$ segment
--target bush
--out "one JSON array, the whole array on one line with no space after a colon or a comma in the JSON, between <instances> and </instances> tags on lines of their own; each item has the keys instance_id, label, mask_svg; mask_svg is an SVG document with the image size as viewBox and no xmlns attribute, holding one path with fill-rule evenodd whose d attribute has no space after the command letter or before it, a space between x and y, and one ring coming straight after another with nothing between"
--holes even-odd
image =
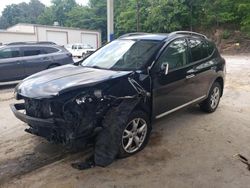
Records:
<instances>
[{"instance_id":1,"label":"bush","mask_svg":"<svg viewBox=\"0 0 250 188\"><path fill-rule=\"evenodd\" d=\"M223 39L229 39L230 35L231 37L231 32L227 30L224 30L222 36Z\"/></svg>"}]
</instances>

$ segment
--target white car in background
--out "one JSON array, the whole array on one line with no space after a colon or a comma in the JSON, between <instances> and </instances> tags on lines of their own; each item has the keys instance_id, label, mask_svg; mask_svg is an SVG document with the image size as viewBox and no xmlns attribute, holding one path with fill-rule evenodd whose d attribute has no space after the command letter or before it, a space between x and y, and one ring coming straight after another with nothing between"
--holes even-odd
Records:
<instances>
[{"instance_id":1,"label":"white car in background","mask_svg":"<svg viewBox=\"0 0 250 188\"><path fill-rule=\"evenodd\" d=\"M66 49L71 53L73 57L84 58L86 57L95 51L97 50L95 49L91 46L88 44L76 43L74 44L70 44L65 46Z\"/></svg>"}]
</instances>

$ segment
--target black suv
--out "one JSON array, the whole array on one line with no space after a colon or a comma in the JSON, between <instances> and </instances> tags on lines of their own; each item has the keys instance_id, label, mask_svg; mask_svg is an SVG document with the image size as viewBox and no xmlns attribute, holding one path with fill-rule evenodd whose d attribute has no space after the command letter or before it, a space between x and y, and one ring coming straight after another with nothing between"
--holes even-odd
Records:
<instances>
[{"instance_id":1,"label":"black suv","mask_svg":"<svg viewBox=\"0 0 250 188\"><path fill-rule=\"evenodd\" d=\"M206 36L191 32L180 31L167 34L142 34L134 33L125 35L101 48L77 65L66 65L53 70L44 71L27 78L16 87L15 91L16 99L23 99L24 103L10 105L16 117L29 125L27 132L44 137L50 141L73 145L86 143L94 137L95 141L94 163L103 166L110 164L117 157L125 157L142 150L148 141L151 130L151 125L154 120L165 116L177 110L192 104L199 104L202 110L210 113L215 111L223 93L225 70L225 61L219 53L214 43L209 40ZM24 114L19 110L25 110Z\"/></svg>"},{"instance_id":2,"label":"black suv","mask_svg":"<svg viewBox=\"0 0 250 188\"><path fill-rule=\"evenodd\" d=\"M26 77L43 70L57 66L68 64L73 64L72 56L67 50L62 47L50 42L20 42L16 43L11 43L0 47L0 82L7 82L11 81L20 80Z\"/></svg>"}]
</instances>

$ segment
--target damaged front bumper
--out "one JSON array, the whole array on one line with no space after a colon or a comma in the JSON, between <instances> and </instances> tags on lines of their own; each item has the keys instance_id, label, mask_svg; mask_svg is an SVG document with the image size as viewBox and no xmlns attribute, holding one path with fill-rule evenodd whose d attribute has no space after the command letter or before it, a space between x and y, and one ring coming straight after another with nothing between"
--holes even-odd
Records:
<instances>
[{"instance_id":1,"label":"damaged front bumper","mask_svg":"<svg viewBox=\"0 0 250 188\"><path fill-rule=\"evenodd\" d=\"M19 103L17 104L10 104L11 109L15 116L20 120L26 123L31 126L43 127L47 127L52 128L55 126L55 122L52 118L48 119L35 118L27 115L25 113L25 104L23 103ZM21 112L22 111L24 112Z\"/></svg>"},{"instance_id":2,"label":"damaged front bumper","mask_svg":"<svg viewBox=\"0 0 250 188\"><path fill-rule=\"evenodd\" d=\"M33 117L27 115L25 109L25 104L23 103L20 103L16 104L11 104L10 106L12 111L17 118L22 121L28 124L29 128L25 130L26 132L39 136L46 138L48 141L56 143L60 143L66 145L71 145L71 144L81 140L81 143L83 140L85 141L91 137L93 135L86 136L83 138L83 135L76 135L67 129L68 125L68 124L65 120L57 118L51 118L45 119Z\"/></svg>"}]
</instances>

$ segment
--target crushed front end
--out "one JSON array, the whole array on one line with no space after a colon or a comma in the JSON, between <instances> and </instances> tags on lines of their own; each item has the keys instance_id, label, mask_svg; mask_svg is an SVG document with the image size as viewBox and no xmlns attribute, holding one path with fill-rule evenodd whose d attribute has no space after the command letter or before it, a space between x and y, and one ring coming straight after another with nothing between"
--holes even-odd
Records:
<instances>
[{"instance_id":1,"label":"crushed front end","mask_svg":"<svg viewBox=\"0 0 250 188\"><path fill-rule=\"evenodd\" d=\"M95 133L97 131L104 114L112 103L111 98L102 98L101 91L95 91L96 93L92 95L86 93L82 93L72 98L71 96L63 96L53 99L35 99L23 97L24 103L11 105L11 108L17 118L18 118L29 125L29 127L26 131L33 134L43 137L50 141L58 143L62 143L67 145L84 138L85 140L92 137Z\"/></svg>"},{"instance_id":2,"label":"crushed front end","mask_svg":"<svg viewBox=\"0 0 250 188\"><path fill-rule=\"evenodd\" d=\"M46 98L37 98L25 97L18 93L17 99L21 99L25 102L17 104L12 104L11 108L16 117L22 121L28 124L29 128L25 130L32 134L40 136L45 138L51 142L60 143L71 146L76 144L78 141L81 145L94 137L102 128L102 122L108 110L117 106L125 100L135 99L140 103L145 103L149 101L147 91L142 88L135 80L127 77L124 77L117 80L112 80L109 82L102 83L96 86L81 88L58 95L54 97Z\"/></svg>"}]
</instances>

